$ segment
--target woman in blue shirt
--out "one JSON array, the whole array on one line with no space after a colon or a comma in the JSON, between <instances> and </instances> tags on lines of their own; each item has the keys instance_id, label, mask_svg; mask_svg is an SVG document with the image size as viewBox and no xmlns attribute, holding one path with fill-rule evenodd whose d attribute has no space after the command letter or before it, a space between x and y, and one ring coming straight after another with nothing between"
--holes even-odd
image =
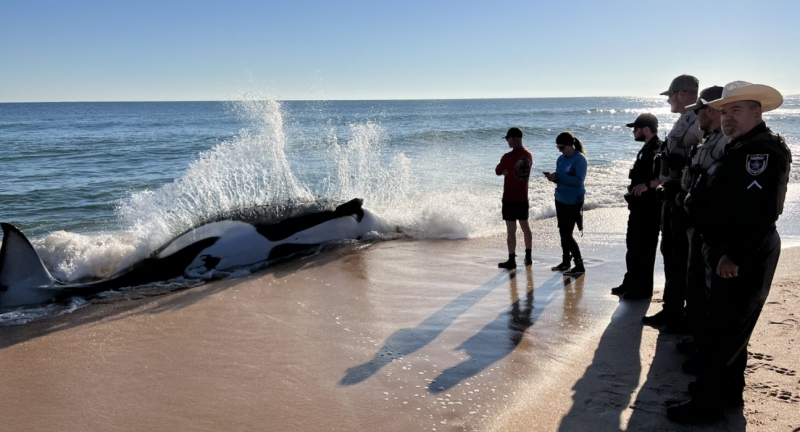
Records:
<instances>
[{"instance_id":1,"label":"woman in blue shirt","mask_svg":"<svg viewBox=\"0 0 800 432\"><path fill-rule=\"evenodd\" d=\"M551 268L555 271L563 271L565 275L575 276L585 272L583 261L579 247L573 236L574 227L577 223L579 231L583 231L582 214L585 192L585 187L584 183L587 170L587 162L583 143L570 132L563 132L556 137L557 148L563 154L557 158L555 173L545 173L548 180L556 183L555 196L555 205L562 250L562 263ZM575 265L570 270L570 262L574 258Z\"/></svg>"}]
</instances>

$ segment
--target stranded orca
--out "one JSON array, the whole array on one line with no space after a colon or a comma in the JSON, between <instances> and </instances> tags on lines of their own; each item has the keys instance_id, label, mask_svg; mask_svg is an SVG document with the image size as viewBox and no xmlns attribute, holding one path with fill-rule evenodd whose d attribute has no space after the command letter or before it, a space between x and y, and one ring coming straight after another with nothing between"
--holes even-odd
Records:
<instances>
[{"instance_id":1,"label":"stranded orca","mask_svg":"<svg viewBox=\"0 0 800 432\"><path fill-rule=\"evenodd\" d=\"M260 207L221 215L181 234L143 260L106 279L84 283L67 284L53 278L26 237L13 225L1 223L4 235L0 256L0 308L38 304L73 295L88 296L109 290L164 281L183 276L196 277L214 270L223 271L285 257L308 250L322 243L338 240L357 239L370 232L390 232L389 227L362 207L363 199L354 199L335 208L317 203L303 206L283 207Z\"/></svg>"}]
</instances>

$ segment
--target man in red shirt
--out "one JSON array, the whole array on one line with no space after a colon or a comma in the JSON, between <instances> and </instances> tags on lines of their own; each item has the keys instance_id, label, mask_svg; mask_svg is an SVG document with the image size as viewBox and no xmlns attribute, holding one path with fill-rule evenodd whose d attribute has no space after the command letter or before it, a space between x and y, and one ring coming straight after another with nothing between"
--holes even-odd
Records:
<instances>
[{"instance_id":1,"label":"man in red shirt","mask_svg":"<svg viewBox=\"0 0 800 432\"><path fill-rule=\"evenodd\" d=\"M508 130L505 138L512 151L504 154L496 168L496 174L505 176L502 203L502 215L507 227L507 241L509 257L507 261L498 264L498 268L511 269L516 268L515 254L516 242L516 221L518 221L523 232L526 250L525 261L526 266L532 264L531 252L532 244L532 234L528 223L529 211L528 189L530 174L533 164L532 154L522 144L522 132L519 128L513 127Z\"/></svg>"}]
</instances>

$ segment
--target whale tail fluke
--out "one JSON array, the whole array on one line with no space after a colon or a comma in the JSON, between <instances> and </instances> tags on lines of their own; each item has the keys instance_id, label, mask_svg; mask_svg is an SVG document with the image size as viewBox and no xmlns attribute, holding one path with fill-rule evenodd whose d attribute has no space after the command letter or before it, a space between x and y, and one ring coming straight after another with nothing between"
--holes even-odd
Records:
<instances>
[{"instance_id":1,"label":"whale tail fluke","mask_svg":"<svg viewBox=\"0 0 800 432\"><path fill-rule=\"evenodd\" d=\"M3 242L0 251L0 307L22 305L42 302L51 299L53 294L46 291L58 284L46 268L35 250L29 241L20 230L8 223L0 223L3 231Z\"/></svg>"}]
</instances>

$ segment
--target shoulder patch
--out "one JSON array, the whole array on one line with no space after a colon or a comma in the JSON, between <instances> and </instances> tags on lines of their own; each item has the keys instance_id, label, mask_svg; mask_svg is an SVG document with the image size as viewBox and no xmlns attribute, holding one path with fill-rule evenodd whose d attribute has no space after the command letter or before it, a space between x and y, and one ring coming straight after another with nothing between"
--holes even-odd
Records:
<instances>
[{"instance_id":1,"label":"shoulder patch","mask_svg":"<svg viewBox=\"0 0 800 432\"><path fill-rule=\"evenodd\" d=\"M746 160L746 169L748 173L754 176L757 176L764 172L767 166L769 154L748 154Z\"/></svg>"}]
</instances>

